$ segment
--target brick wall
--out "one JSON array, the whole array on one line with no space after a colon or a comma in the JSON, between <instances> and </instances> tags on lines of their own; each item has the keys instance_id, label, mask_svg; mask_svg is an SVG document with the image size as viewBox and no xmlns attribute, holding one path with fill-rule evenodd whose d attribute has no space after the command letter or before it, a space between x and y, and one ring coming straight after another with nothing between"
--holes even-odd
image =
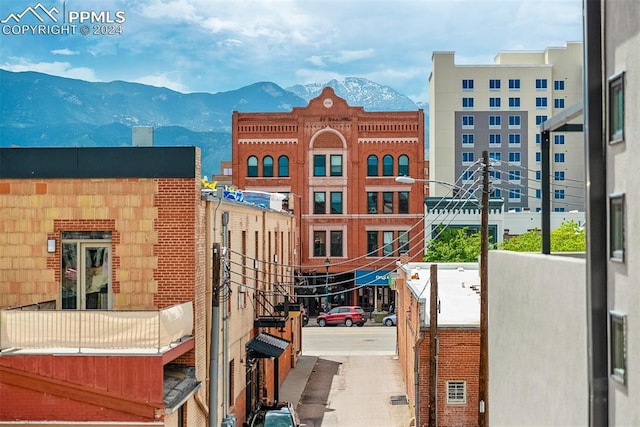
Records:
<instances>
[{"instance_id":1,"label":"brick wall","mask_svg":"<svg viewBox=\"0 0 640 427\"><path fill-rule=\"evenodd\" d=\"M477 425L479 356L479 328L464 328L440 328L438 332L439 339L437 400L438 426L472 427ZM419 306L418 301L406 285L404 270L399 269L400 276L396 281L398 322L398 352L401 370L407 388L406 391L410 404L419 421L418 427L428 426L429 418L430 390L430 353L429 328L421 323L419 316ZM447 404L447 381L466 381L466 404ZM416 374L416 351L418 363ZM416 387L419 392L416 397Z\"/></svg>"},{"instance_id":2,"label":"brick wall","mask_svg":"<svg viewBox=\"0 0 640 427\"><path fill-rule=\"evenodd\" d=\"M438 425L444 427L470 427L477 426L478 416L478 385L479 363L479 328L467 329L459 328L457 329L442 329L438 330L439 346L437 376L438 380L437 391L437 409ZM430 351L429 340L425 339L420 347L420 422L427 422L429 414L430 390L429 372L430 364ZM447 404L447 381L466 381L466 404Z\"/></svg>"}]
</instances>

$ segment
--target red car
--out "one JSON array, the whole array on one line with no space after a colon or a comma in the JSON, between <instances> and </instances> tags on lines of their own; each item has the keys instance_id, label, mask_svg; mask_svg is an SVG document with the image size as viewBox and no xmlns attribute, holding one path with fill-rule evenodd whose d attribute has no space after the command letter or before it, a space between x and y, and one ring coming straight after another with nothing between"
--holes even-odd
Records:
<instances>
[{"instance_id":1,"label":"red car","mask_svg":"<svg viewBox=\"0 0 640 427\"><path fill-rule=\"evenodd\" d=\"M360 327L366 323L366 315L363 309L358 306L340 306L332 309L328 312L318 314L316 321L319 326L323 327L329 325L334 325L343 324L346 326L350 327L354 324Z\"/></svg>"}]
</instances>

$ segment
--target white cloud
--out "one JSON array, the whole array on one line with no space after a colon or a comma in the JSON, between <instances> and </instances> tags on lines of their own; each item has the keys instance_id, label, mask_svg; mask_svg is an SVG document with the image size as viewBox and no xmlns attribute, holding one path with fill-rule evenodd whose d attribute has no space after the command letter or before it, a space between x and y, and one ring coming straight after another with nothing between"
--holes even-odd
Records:
<instances>
[{"instance_id":1,"label":"white cloud","mask_svg":"<svg viewBox=\"0 0 640 427\"><path fill-rule=\"evenodd\" d=\"M160 73L158 74L144 76L131 80L134 82L159 87L163 87L179 92L185 93L189 91L188 87L180 82L173 79L166 73Z\"/></svg>"},{"instance_id":2,"label":"white cloud","mask_svg":"<svg viewBox=\"0 0 640 427\"><path fill-rule=\"evenodd\" d=\"M330 58L333 62L341 64L359 60L371 58L375 56L375 51L372 47L368 49L360 50L343 50L339 51L337 55Z\"/></svg>"},{"instance_id":3,"label":"white cloud","mask_svg":"<svg viewBox=\"0 0 640 427\"><path fill-rule=\"evenodd\" d=\"M79 54L79 52L70 50L71 49L59 49L51 50L51 53L57 55L61 55L68 56L75 55Z\"/></svg>"},{"instance_id":4,"label":"white cloud","mask_svg":"<svg viewBox=\"0 0 640 427\"><path fill-rule=\"evenodd\" d=\"M324 59L328 56L325 56L313 55L305 60L310 63L312 63L311 64L319 67L323 67L326 65Z\"/></svg>"},{"instance_id":5,"label":"white cloud","mask_svg":"<svg viewBox=\"0 0 640 427\"><path fill-rule=\"evenodd\" d=\"M69 62L41 62L35 63L23 58L10 58L10 62L1 63L0 68L2 68L12 72L33 71L63 77L83 80L96 82L97 81L101 81L95 74L94 70L86 67L73 67Z\"/></svg>"}]
</instances>

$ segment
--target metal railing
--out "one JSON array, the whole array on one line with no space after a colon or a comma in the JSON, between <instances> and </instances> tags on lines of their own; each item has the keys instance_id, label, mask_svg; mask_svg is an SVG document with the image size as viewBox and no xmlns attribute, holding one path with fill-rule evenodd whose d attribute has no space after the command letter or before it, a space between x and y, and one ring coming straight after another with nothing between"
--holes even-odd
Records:
<instances>
[{"instance_id":1,"label":"metal railing","mask_svg":"<svg viewBox=\"0 0 640 427\"><path fill-rule=\"evenodd\" d=\"M138 351L147 352L152 351L161 352L193 333L193 310L192 303L188 302L156 311L115 311L91 310L0 310L0 351L14 350L41 350L46 353L54 349L58 351L98 352L116 350L134 352Z\"/></svg>"}]
</instances>

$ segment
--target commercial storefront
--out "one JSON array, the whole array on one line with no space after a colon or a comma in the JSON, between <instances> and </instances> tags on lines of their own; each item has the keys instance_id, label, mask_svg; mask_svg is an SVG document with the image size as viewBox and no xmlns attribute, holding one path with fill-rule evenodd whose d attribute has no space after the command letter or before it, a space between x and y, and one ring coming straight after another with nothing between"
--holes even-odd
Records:
<instances>
[{"instance_id":1,"label":"commercial storefront","mask_svg":"<svg viewBox=\"0 0 640 427\"><path fill-rule=\"evenodd\" d=\"M390 278L391 270L357 270L355 274L355 282L358 298L358 303L366 312L381 311L391 311L395 305L395 291L390 287L391 280Z\"/></svg>"}]
</instances>

